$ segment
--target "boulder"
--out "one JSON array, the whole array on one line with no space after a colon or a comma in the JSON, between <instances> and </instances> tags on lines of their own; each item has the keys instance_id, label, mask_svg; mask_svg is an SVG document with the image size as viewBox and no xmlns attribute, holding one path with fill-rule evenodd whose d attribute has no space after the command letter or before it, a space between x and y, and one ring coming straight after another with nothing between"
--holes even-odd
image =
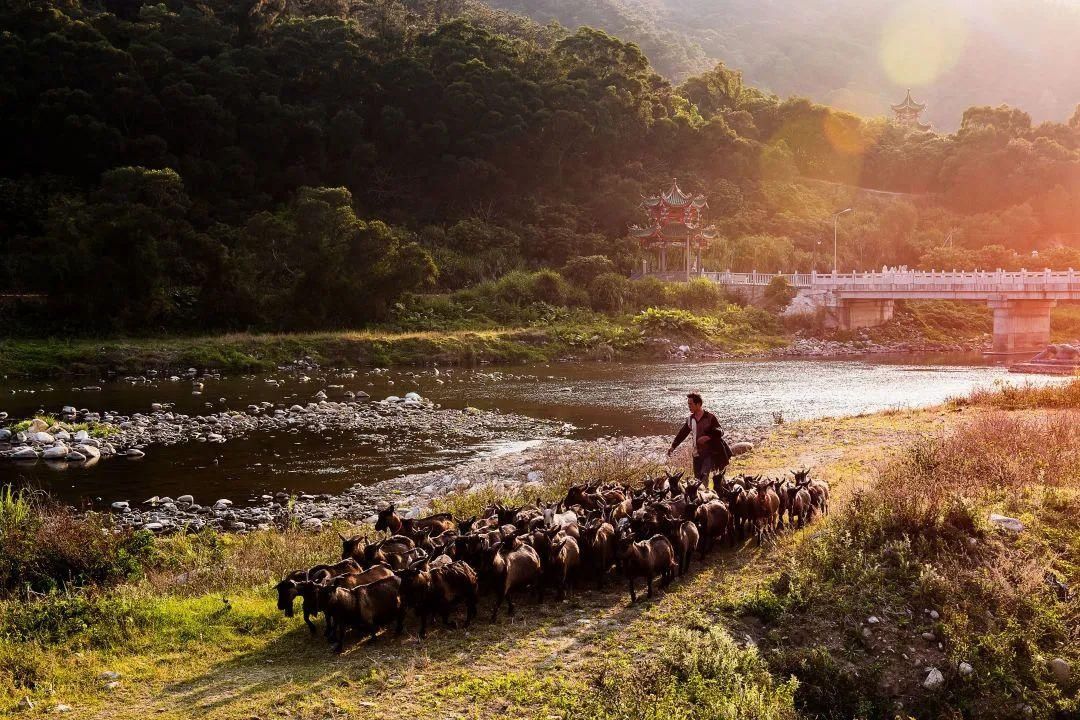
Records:
<instances>
[{"instance_id":1,"label":"boulder","mask_svg":"<svg viewBox=\"0 0 1080 720\"><path fill-rule=\"evenodd\" d=\"M125 457L136 459L141 458L145 456L144 452L138 449L134 448L130 448L124 452Z\"/></svg>"},{"instance_id":2,"label":"boulder","mask_svg":"<svg viewBox=\"0 0 1080 720\"><path fill-rule=\"evenodd\" d=\"M421 402L423 399L418 393L414 392L409 392L405 394L404 399L408 401L412 401Z\"/></svg>"},{"instance_id":3,"label":"boulder","mask_svg":"<svg viewBox=\"0 0 1080 720\"><path fill-rule=\"evenodd\" d=\"M69 462L85 462L88 458L83 454L77 451L73 450L66 455L64 459Z\"/></svg>"},{"instance_id":4,"label":"boulder","mask_svg":"<svg viewBox=\"0 0 1080 720\"><path fill-rule=\"evenodd\" d=\"M45 449L42 454L43 459L62 459L69 454L70 451L68 447L62 443L58 442Z\"/></svg>"},{"instance_id":5,"label":"boulder","mask_svg":"<svg viewBox=\"0 0 1080 720\"><path fill-rule=\"evenodd\" d=\"M233 504L232 500L226 499L220 499L214 503L213 508L215 510L224 510L230 508Z\"/></svg>"},{"instance_id":6,"label":"boulder","mask_svg":"<svg viewBox=\"0 0 1080 720\"><path fill-rule=\"evenodd\" d=\"M194 497L189 494L185 494L180 496L175 500L179 504L190 505L194 504Z\"/></svg>"},{"instance_id":7,"label":"boulder","mask_svg":"<svg viewBox=\"0 0 1080 720\"><path fill-rule=\"evenodd\" d=\"M730 447L733 456L745 454L753 450L753 444L749 442L744 441L742 442L731 443Z\"/></svg>"},{"instance_id":8,"label":"boulder","mask_svg":"<svg viewBox=\"0 0 1080 720\"><path fill-rule=\"evenodd\" d=\"M54 434L54 439L62 441L67 441L71 440L71 434L65 430L60 430Z\"/></svg>"},{"instance_id":9,"label":"boulder","mask_svg":"<svg viewBox=\"0 0 1080 720\"><path fill-rule=\"evenodd\" d=\"M941 671L931 666L927 675L922 684L928 690L936 690L942 687L945 683L945 679Z\"/></svg>"},{"instance_id":10,"label":"boulder","mask_svg":"<svg viewBox=\"0 0 1080 720\"><path fill-rule=\"evenodd\" d=\"M101 451L95 446L87 444L80 444L75 447L75 450L88 458L92 458L97 459L101 457Z\"/></svg>"},{"instance_id":11,"label":"boulder","mask_svg":"<svg viewBox=\"0 0 1080 720\"><path fill-rule=\"evenodd\" d=\"M12 434L10 430L6 428L0 428L0 442L5 442L9 441L12 436Z\"/></svg>"},{"instance_id":12,"label":"boulder","mask_svg":"<svg viewBox=\"0 0 1080 720\"><path fill-rule=\"evenodd\" d=\"M125 512L130 510L129 503L126 501L118 501L111 503L111 508L118 511Z\"/></svg>"},{"instance_id":13,"label":"boulder","mask_svg":"<svg viewBox=\"0 0 1080 720\"><path fill-rule=\"evenodd\" d=\"M1049 668L1056 684L1062 687L1068 686L1071 675L1071 667L1069 663L1062 658L1058 657L1050 661Z\"/></svg>"},{"instance_id":14,"label":"boulder","mask_svg":"<svg viewBox=\"0 0 1080 720\"><path fill-rule=\"evenodd\" d=\"M1020 532L1024 530L1024 526L1018 519L1012 518L995 513L992 513L988 519L991 524L999 528L1012 532Z\"/></svg>"},{"instance_id":15,"label":"boulder","mask_svg":"<svg viewBox=\"0 0 1080 720\"><path fill-rule=\"evenodd\" d=\"M39 418L34 418L26 430L30 433L46 432L48 428L48 424Z\"/></svg>"},{"instance_id":16,"label":"boulder","mask_svg":"<svg viewBox=\"0 0 1080 720\"><path fill-rule=\"evenodd\" d=\"M89 433L85 430L79 430L74 434L73 439L74 441L80 443L88 441L90 438Z\"/></svg>"},{"instance_id":17,"label":"boulder","mask_svg":"<svg viewBox=\"0 0 1080 720\"><path fill-rule=\"evenodd\" d=\"M38 453L34 448L27 446L16 448L8 457L12 459L38 459Z\"/></svg>"},{"instance_id":18,"label":"boulder","mask_svg":"<svg viewBox=\"0 0 1080 720\"><path fill-rule=\"evenodd\" d=\"M319 518L313 517L309 517L302 521L301 526L302 529L315 532L321 531L323 523Z\"/></svg>"},{"instance_id":19,"label":"boulder","mask_svg":"<svg viewBox=\"0 0 1080 720\"><path fill-rule=\"evenodd\" d=\"M973 667L969 663L965 662L959 662L958 669L959 673L963 676L968 676L974 673Z\"/></svg>"},{"instance_id":20,"label":"boulder","mask_svg":"<svg viewBox=\"0 0 1080 720\"><path fill-rule=\"evenodd\" d=\"M30 432L27 439L31 442L47 445L53 444L56 440L51 434L43 431L38 431L34 432Z\"/></svg>"}]
</instances>

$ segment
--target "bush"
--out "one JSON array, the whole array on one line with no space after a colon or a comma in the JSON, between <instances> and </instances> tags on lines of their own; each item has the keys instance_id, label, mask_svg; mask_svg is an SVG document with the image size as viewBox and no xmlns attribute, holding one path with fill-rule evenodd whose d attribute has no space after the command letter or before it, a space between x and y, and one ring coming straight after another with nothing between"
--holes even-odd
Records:
<instances>
[{"instance_id":1,"label":"bush","mask_svg":"<svg viewBox=\"0 0 1080 720\"><path fill-rule=\"evenodd\" d=\"M674 335L679 336L706 337L716 328L709 319L697 316L684 310L677 310L649 308L636 315L633 319L633 324L638 327L647 335L664 337Z\"/></svg>"},{"instance_id":2,"label":"bush","mask_svg":"<svg viewBox=\"0 0 1080 720\"><path fill-rule=\"evenodd\" d=\"M551 270L541 270L532 275L532 297L534 301L544 302L555 306L566 305L570 294L570 287L561 275Z\"/></svg>"},{"instance_id":3,"label":"bush","mask_svg":"<svg viewBox=\"0 0 1080 720\"><path fill-rule=\"evenodd\" d=\"M664 305L666 300L666 284L657 278L653 277L646 277L631 283L631 290L632 302L635 309L640 310L651 307L660 307Z\"/></svg>"},{"instance_id":4,"label":"bush","mask_svg":"<svg viewBox=\"0 0 1080 720\"><path fill-rule=\"evenodd\" d=\"M27 587L36 592L45 592L68 585L109 584L139 575L155 555L152 534L145 531L115 531L108 519L96 514L79 517L69 508L51 503L47 498L33 496L25 491L14 492L9 486L0 495L0 593L9 592L21 587Z\"/></svg>"},{"instance_id":5,"label":"bush","mask_svg":"<svg viewBox=\"0 0 1080 720\"><path fill-rule=\"evenodd\" d=\"M780 311L787 307L795 297L796 292L783 276L777 276L772 279L764 292L764 300L766 307L776 311Z\"/></svg>"},{"instance_id":6,"label":"bush","mask_svg":"<svg viewBox=\"0 0 1080 720\"><path fill-rule=\"evenodd\" d=\"M630 283L628 279L616 273L606 273L595 278L589 285L589 293L593 309L602 312L616 313L622 310L630 292Z\"/></svg>"},{"instance_id":7,"label":"bush","mask_svg":"<svg viewBox=\"0 0 1080 720\"><path fill-rule=\"evenodd\" d=\"M572 258L563 266L561 273L566 279L580 287L587 287L598 277L605 274L617 272L613 262L605 256L599 255Z\"/></svg>"},{"instance_id":8,"label":"bush","mask_svg":"<svg viewBox=\"0 0 1080 720\"><path fill-rule=\"evenodd\" d=\"M704 278L699 278L687 283L672 283L667 286L667 304L681 309L700 312L714 310L720 307L726 300L725 294L718 285Z\"/></svg>"}]
</instances>

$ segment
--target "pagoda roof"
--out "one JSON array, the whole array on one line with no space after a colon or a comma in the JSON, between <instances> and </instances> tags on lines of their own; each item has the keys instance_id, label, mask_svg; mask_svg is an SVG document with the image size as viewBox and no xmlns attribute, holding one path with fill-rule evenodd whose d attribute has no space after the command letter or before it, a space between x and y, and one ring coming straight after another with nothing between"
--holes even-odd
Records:
<instances>
[{"instance_id":1,"label":"pagoda roof","mask_svg":"<svg viewBox=\"0 0 1080 720\"><path fill-rule=\"evenodd\" d=\"M692 240L699 243L704 240L715 240L719 235L717 228L711 225L703 229L688 226L683 223L673 222L662 226L643 227L635 225L628 228L630 237L641 240L648 240L678 244L682 244L688 237Z\"/></svg>"},{"instance_id":2,"label":"pagoda roof","mask_svg":"<svg viewBox=\"0 0 1080 720\"><path fill-rule=\"evenodd\" d=\"M642 205L649 210L664 205L670 207L681 208L689 206L699 209L704 209L708 207L705 195L693 195L683 192L677 184L677 179L673 179L669 190L658 195L643 197Z\"/></svg>"},{"instance_id":3,"label":"pagoda roof","mask_svg":"<svg viewBox=\"0 0 1080 720\"><path fill-rule=\"evenodd\" d=\"M913 100L910 89L908 89L904 100L899 104L893 105L891 106L894 111L899 111L910 110L921 111L926 108L926 103L918 103Z\"/></svg>"}]
</instances>

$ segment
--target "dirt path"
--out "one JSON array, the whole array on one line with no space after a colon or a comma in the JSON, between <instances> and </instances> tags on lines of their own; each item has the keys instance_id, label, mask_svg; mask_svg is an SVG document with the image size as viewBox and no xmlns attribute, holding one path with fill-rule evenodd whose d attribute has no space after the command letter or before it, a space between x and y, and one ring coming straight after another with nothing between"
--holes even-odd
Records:
<instances>
[{"instance_id":1,"label":"dirt path","mask_svg":"<svg viewBox=\"0 0 1080 720\"><path fill-rule=\"evenodd\" d=\"M125 664L125 684L84 716L116 718L384 718L392 716L432 718L558 718L565 714L559 699L569 692L586 691L599 656L646 654L676 616L705 624L734 622L721 611L726 599L753 591L799 534L784 534L774 547L717 551L656 598L630 606L624 582L612 575L604 591L581 587L565 602L522 600L512 621L503 614L496 625L487 621L492 599L482 597L479 620L468 630L435 628L422 643L411 618L404 637L381 636L375 644L358 643L336 658L321 638L311 638L299 619L293 620L285 634L254 635L243 647L207 647L203 654L179 653L132 659ZM828 478L840 500L870 478L874 465L919 434L936 431L964 416L949 410L927 410L781 425L753 454L738 459L733 470L776 475L798 467L813 467L816 475Z\"/></svg>"}]
</instances>

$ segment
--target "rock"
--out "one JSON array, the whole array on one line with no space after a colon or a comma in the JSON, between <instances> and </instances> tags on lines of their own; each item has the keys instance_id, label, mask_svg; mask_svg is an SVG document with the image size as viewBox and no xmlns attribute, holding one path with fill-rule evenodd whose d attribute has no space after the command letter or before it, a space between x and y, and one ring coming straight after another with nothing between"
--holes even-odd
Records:
<instances>
[{"instance_id":1,"label":"rock","mask_svg":"<svg viewBox=\"0 0 1080 720\"><path fill-rule=\"evenodd\" d=\"M868 625L869 624L878 624L880 621L878 617L874 616L870 616L867 620Z\"/></svg>"},{"instance_id":2,"label":"rock","mask_svg":"<svg viewBox=\"0 0 1080 720\"><path fill-rule=\"evenodd\" d=\"M224 510L229 508L234 504L231 500L222 498L215 502L213 506L213 510Z\"/></svg>"},{"instance_id":3,"label":"rock","mask_svg":"<svg viewBox=\"0 0 1080 720\"><path fill-rule=\"evenodd\" d=\"M74 434L73 439L76 442L81 443L86 441L90 439L89 433L85 430L79 430Z\"/></svg>"},{"instance_id":4,"label":"rock","mask_svg":"<svg viewBox=\"0 0 1080 720\"><path fill-rule=\"evenodd\" d=\"M355 392L355 399L370 399L370 394L366 392L361 390Z\"/></svg>"},{"instance_id":5,"label":"rock","mask_svg":"<svg viewBox=\"0 0 1080 720\"><path fill-rule=\"evenodd\" d=\"M970 676L974 672L973 668L969 663L965 662L959 662L958 669L959 673L963 676Z\"/></svg>"},{"instance_id":6,"label":"rock","mask_svg":"<svg viewBox=\"0 0 1080 720\"><path fill-rule=\"evenodd\" d=\"M152 403L150 407L152 412L161 412L164 410L164 406L160 403Z\"/></svg>"},{"instance_id":7,"label":"rock","mask_svg":"<svg viewBox=\"0 0 1080 720\"><path fill-rule=\"evenodd\" d=\"M114 671L105 671L100 673L98 677L99 679L107 681L113 681L117 680L121 678L121 673Z\"/></svg>"},{"instance_id":8,"label":"rock","mask_svg":"<svg viewBox=\"0 0 1080 720\"><path fill-rule=\"evenodd\" d=\"M57 443L43 450L42 458L47 459L63 459L68 455L70 451L68 447L62 443Z\"/></svg>"},{"instance_id":9,"label":"rock","mask_svg":"<svg viewBox=\"0 0 1080 720\"><path fill-rule=\"evenodd\" d=\"M989 516L989 522L997 527L1013 532L1020 532L1024 530L1023 524L1017 519L994 513Z\"/></svg>"},{"instance_id":10,"label":"rock","mask_svg":"<svg viewBox=\"0 0 1080 720\"><path fill-rule=\"evenodd\" d=\"M114 690L118 689L122 684L118 681L113 681L105 684L104 688L108 690Z\"/></svg>"},{"instance_id":11,"label":"rock","mask_svg":"<svg viewBox=\"0 0 1080 720\"><path fill-rule=\"evenodd\" d=\"M69 462L85 462L88 458L80 452L74 450L65 455L64 459Z\"/></svg>"},{"instance_id":12,"label":"rock","mask_svg":"<svg viewBox=\"0 0 1080 720\"><path fill-rule=\"evenodd\" d=\"M34 418L26 430L30 433L46 432L49 425L39 418Z\"/></svg>"},{"instance_id":13,"label":"rock","mask_svg":"<svg viewBox=\"0 0 1080 720\"><path fill-rule=\"evenodd\" d=\"M467 489L471 486L471 481L464 478L456 480L453 484L453 489L457 491L463 491Z\"/></svg>"},{"instance_id":14,"label":"rock","mask_svg":"<svg viewBox=\"0 0 1080 720\"><path fill-rule=\"evenodd\" d=\"M1071 675L1071 667L1069 663L1062 658L1058 657L1050 661L1049 668L1054 678L1055 683L1063 687L1068 685Z\"/></svg>"},{"instance_id":15,"label":"rock","mask_svg":"<svg viewBox=\"0 0 1080 720\"><path fill-rule=\"evenodd\" d=\"M395 395L390 395L385 398L383 402L386 403L397 403L402 401L400 397Z\"/></svg>"},{"instance_id":16,"label":"rock","mask_svg":"<svg viewBox=\"0 0 1080 720\"><path fill-rule=\"evenodd\" d=\"M52 708L52 712L58 714L62 714L67 713L72 711L72 706L65 704L57 704Z\"/></svg>"},{"instance_id":17,"label":"rock","mask_svg":"<svg viewBox=\"0 0 1080 720\"><path fill-rule=\"evenodd\" d=\"M405 400L410 401L422 402L423 398L419 394L415 392L408 392L404 397Z\"/></svg>"},{"instance_id":18,"label":"rock","mask_svg":"<svg viewBox=\"0 0 1080 720\"><path fill-rule=\"evenodd\" d=\"M194 497L188 493L184 495L180 495L175 501L179 504L191 505L194 504Z\"/></svg>"},{"instance_id":19,"label":"rock","mask_svg":"<svg viewBox=\"0 0 1080 720\"><path fill-rule=\"evenodd\" d=\"M54 434L54 439L62 441L67 441L71 440L71 435L65 430L60 430Z\"/></svg>"},{"instance_id":20,"label":"rock","mask_svg":"<svg viewBox=\"0 0 1080 720\"><path fill-rule=\"evenodd\" d=\"M101 457L101 452L96 446L85 444L81 444L75 447L75 450L83 455L87 458L97 459Z\"/></svg>"},{"instance_id":21,"label":"rock","mask_svg":"<svg viewBox=\"0 0 1080 720\"><path fill-rule=\"evenodd\" d=\"M115 510L125 512L130 510L129 503L126 501L116 501L111 504L111 508Z\"/></svg>"},{"instance_id":22,"label":"rock","mask_svg":"<svg viewBox=\"0 0 1080 720\"><path fill-rule=\"evenodd\" d=\"M38 459L38 452L33 448L28 446L24 446L18 448L11 453L8 457L12 459Z\"/></svg>"},{"instance_id":23,"label":"rock","mask_svg":"<svg viewBox=\"0 0 1080 720\"><path fill-rule=\"evenodd\" d=\"M322 521L318 518L310 517L301 522L301 528L309 531L318 532L322 530Z\"/></svg>"},{"instance_id":24,"label":"rock","mask_svg":"<svg viewBox=\"0 0 1080 720\"><path fill-rule=\"evenodd\" d=\"M930 610L928 614L931 619L936 621L940 618L940 614L935 610Z\"/></svg>"},{"instance_id":25,"label":"rock","mask_svg":"<svg viewBox=\"0 0 1080 720\"><path fill-rule=\"evenodd\" d=\"M863 637L868 639L872 638L873 634L869 627L864 627L862 630L862 635Z\"/></svg>"},{"instance_id":26,"label":"rock","mask_svg":"<svg viewBox=\"0 0 1080 720\"><path fill-rule=\"evenodd\" d=\"M164 526L161 522L150 522L143 525L143 529L153 532L158 532L162 531Z\"/></svg>"},{"instance_id":27,"label":"rock","mask_svg":"<svg viewBox=\"0 0 1080 720\"><path fill-rule=\"evenodd\" d=\"M313 398L322 400L327 399L327 395L324 391L320 391L315 394Z\"/></svg>"},{"instance_id":28,"label":"rock","mask_svg":"<svg viewBox=\"0 0 1080 720\"><path fill-rule=\"evenodd\" d=\"M30 432L28 435L28 441L47 445L51 445L57 440L50 434L43 431L38 431L36 432Z\"/></svg>"},{"instance_id":29,"label":"rock","mask_svg":"<svg viewBox=\"0 0 1080 720\"><path fill-rule=\"evenodd\" d=\"M923 632L921 635L922 639L928 642L932 642L936 639L932 632Z\"/></svg>"},{"instance_id":30,"label":"rock","mask_svg":"<svg viewBox=\"0 0 1080 720\"><path fill-rule=\"evenodd\" d=\"M5 442L9 441L12 436L12 434L10 430L6 428L0 428L0 442Z\"/></svg>"},{"instance_id":31,"label":"rock","mask_svg":"<svg viewBox=\"0 0 1080 720\"><path fill-rule=\"evenodd\" d=\"M936 690L942 687L945 683L945 679L942 673L937 668L931 667L928 674L923 682L923 687L929 690Z\"/></svg>"},{"instance_id":32,"label":"rock","mask_svg":"<svg viewBox=\"0 0 1080 720\"><path fill-rule=\"evenodd\" d=\"M745 454L753 450L753 444L749 442L744 441L742 442L731 443L730 448L733 456Z\"/></svg>"}]
</instances>

